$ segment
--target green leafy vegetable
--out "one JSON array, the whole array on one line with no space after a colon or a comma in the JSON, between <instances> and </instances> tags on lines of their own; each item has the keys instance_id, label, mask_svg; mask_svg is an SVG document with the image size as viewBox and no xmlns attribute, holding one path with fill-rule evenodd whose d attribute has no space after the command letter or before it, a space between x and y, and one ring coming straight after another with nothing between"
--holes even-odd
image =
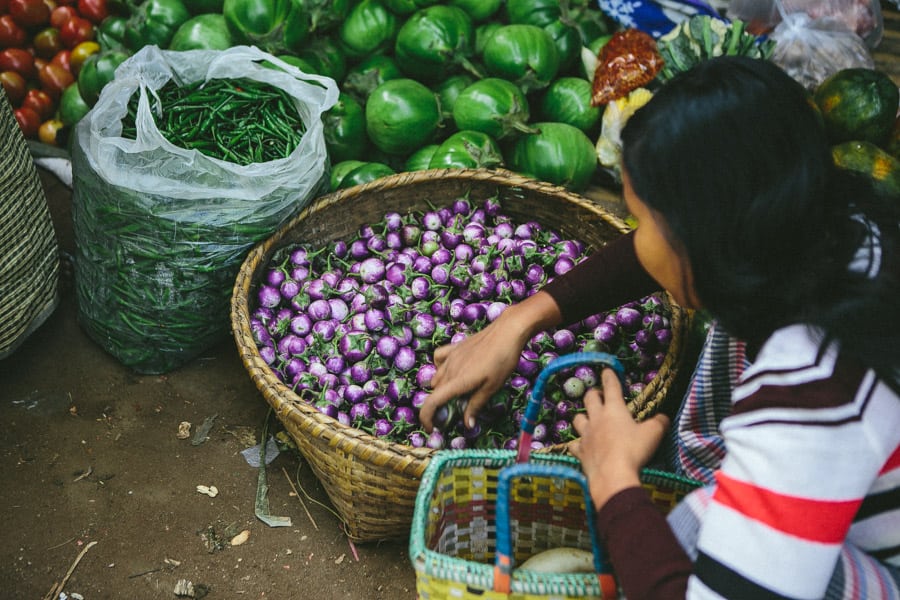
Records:
<instances>
[{"instance_id":1,"label":"green leafy vegetable","mask_svg":"<svg viewBox=\"0 0 900 600\"><path fill-rule=\"evenodd\" d=\"M728 22L705 15L696 15L676 26L658 41L658 49L664 60L664 66L658 75L659 81L664 82L681 72L686 71L703 61L721 55L738 55L767 60L771 55L775 44L774 40L763 40L746 31L746 24L738 19Z\"/></svg>"}]
</instances>

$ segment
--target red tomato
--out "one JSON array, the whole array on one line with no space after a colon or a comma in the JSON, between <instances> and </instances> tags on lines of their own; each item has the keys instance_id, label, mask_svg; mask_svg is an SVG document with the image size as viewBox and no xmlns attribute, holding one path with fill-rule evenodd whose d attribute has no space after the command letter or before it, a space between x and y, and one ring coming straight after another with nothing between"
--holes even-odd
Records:
<instances>
[{"instance_id":1,"label":"red tomato","mask_svg":"<svg viewBox=\"0 0 900 600\"><path fill-rule=\"evenodd\" d=\"M54 27L46 27L34 35L32 39L32 44L36 56L43 58L50 59L62 49L62 43L60 37L60 30Z\"/></svg>"},{"instance_id":2,"label":"red tomato","mask_svg":"<svg viewBox=\"0 0 900 600\"><path fill-rule=\"evenodd\" d=\"M18 24L26 29L30 28L32 29L40 27L49 23L50 10L43 0L9 0L9 13Z\"/></svg>"},{"instance_id":3,"label":"red tomato","mask_svg":"<svg viewBox=\"0 0 900 600\"><path fill-rule=\"evenodd\" d=\"M32 108L21 107L14 110L14 115L25 138L32 139L36 137L41 123L40 117Z\"/></svg>"},{"instance_id":4,"label":"red tomato","mask_svg":"<svg viewBox=\"0 0 900 600\"><path fill-rule=\"evenodd\" d=\"M36 112L42 121L47 119L54 114L56 107L55 102L48 93L40 89L32 88L27 91L21 103L22 107L30 108Z\"/></svg>"},{"instance_id":5,"label":"red tomato","mask_svg":"<svg viewBox=\"0 0 900 600\"><path fill-rule=\"evenodd\" d=\"M35 77L37 73L35 66L35 59L33 55L26 50L19 48L8 48L0 51L0 70L6 71L9 70L15 71L27 80Z\"/></svg>"},{"instance_id":6,"label":"red tomato","mask_svg":"<svg viewBox=\"0 0 900 600\"><path fill-rule=\"evenodd\" d=\"M106 0L77 0L77 7L79 14L98 26L109 14Z\"/></svg>"},{"instance_id":7,"label":"red tomato","mask_svg":"<svg viewBox=\"0 0 900 600\"><path fill-rule=\"evenodd\" d=\"M78 16L78 12L74 6L60 5L51 12L50 19L50 25L54 27L59 28L67 21L74 16Z\"/></svg>"},{"instance_id":8,"label":"red tomato","mask_svg":"<svg viewBox=\"0 0 900 600\"><path fill-rule=\"evenodd\" d=\"M18 72L9 70L0 72L0 81L9 100L14 106L18 106L26 94L27 84L26 80Z\"/></svg>"},{"instance_id":9,"label":"red tomato","mask_svg":"<svg viewBox=\"0 0 900 600\"><path fill-rule=\"evenodd\" d=\"M70 19L60 27L60 37L64 46L71 49L78 44L84 41L93 40L95 36L95 32L93 24L88 19L78 16Z\"/></svg>"},{"instance_id":10,"label":"red tomato","mask_svg":"<svg viewBox=\"0 0 900 600\"><path fill-rule=\"evenodd\" d=\"M62 49L55 54L50 61L51 63L60 65L61 66L74 75L71 64L71 51L67 49Z\"/></svg>"},{"instance_id":11,"label":"red tomato","mask_svg":"<svg viewBox=\"0 0 900 600\"><path fill-rule=\"evenodd\" d=\"M27 39L27 32L8 14L3 14L0 18L0 47L20 47L24 46Z\"/></svg>"},{"instance_id":12,"label":"red tomato","mask_svg":"<svg viewBox=\"0 0 900 600\"><path fill-rule=\"evenodd\" d=\"M59 98L63 90L71 84L75 82L74 76L67 70L58 64L52 62L43 66L40 70L38 76L41 84L41 88L45 91L55 100Z\"/></svg>"}]
</instances>

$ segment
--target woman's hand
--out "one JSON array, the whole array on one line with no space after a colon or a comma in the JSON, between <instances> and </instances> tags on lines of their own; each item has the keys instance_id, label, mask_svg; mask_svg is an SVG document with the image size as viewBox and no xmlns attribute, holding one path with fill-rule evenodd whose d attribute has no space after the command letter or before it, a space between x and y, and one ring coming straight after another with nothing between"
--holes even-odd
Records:
<instances>
[{"instance_id":1,"label":"woman's hand","mask_svg":"<svg viewBox=\"0 0 900 600\"><path fill-rule=\"evenodd\" d=\"M555 301L546 293L538 292L522 302L508 308L489 326L459 343L438 348L433 356L437 370L431 381L432 392L426 399L420 410L419 419L425 430L431 432L435 411L453 398L468 395L468 401L463 417L467 428L474 426L476 416L495 392L501 388L516 367L522 350L529 339L539 331L558 323L561 317Z\"/></svg>"},{"instance_id":2,"label":"woman's hand","mask_svg":"<svg viewBox=\"0 0 900 600\"><path fill-rule=\"evenodd\" d=\"M614 372L607 368L602 371L602 389L590 389L584 398L586 412L576 416L572 424L581 437L570 444L570 452L581 461L583 470L588 479L592 498L598 510L617 492L640 484L639 471L651 459L669 427L669 418L662 414L658 414L640 423L636 422L625 403L620 382Z\"/></svg>"}]
</instances>

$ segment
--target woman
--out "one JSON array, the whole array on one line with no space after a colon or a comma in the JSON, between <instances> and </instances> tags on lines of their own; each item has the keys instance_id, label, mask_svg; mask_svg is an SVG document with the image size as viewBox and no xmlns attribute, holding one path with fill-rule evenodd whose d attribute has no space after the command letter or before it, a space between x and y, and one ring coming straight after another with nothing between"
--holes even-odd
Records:
<instances>
[{"instance_id":1,"label":"woman","mask_svg":"<svg viewBox=\"0 0 900 600\"><path fill-rule=\"evenodd\" d=\"M615 377L605 370L601 388L585 395L586 412L573 423L581 438L571 446L588 476L600 531L627 598L746 598L898 597L900 574L900 335L895 305L900 295L898 280L898 203L874 196L869 185L833 167L824 131L804 89L773 64L761 60L725 57L706 62L664 86L630 119L623 132L624 200L639 223L636 231L604 249L461 344L437 351L438 372L420 418L428 425L436 407L455 396L470 393L465 419L469 423L511 370L525 341L542 329L577 319L662 286L683 306L705 309L716 321L674 428L679 470L702 476L710 484L691 495L665 521L639 486L639 469L653 456L669 428L669 417L661 414L639 424L632 420Z\"/></svg>"}]
</instances>

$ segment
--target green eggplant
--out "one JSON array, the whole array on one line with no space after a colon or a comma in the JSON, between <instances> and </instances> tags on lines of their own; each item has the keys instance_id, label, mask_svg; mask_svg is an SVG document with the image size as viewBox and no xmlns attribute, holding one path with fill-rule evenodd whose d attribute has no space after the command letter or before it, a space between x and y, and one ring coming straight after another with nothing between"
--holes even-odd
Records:
<instances>
[{"instance_id":1,"label":"green eggplant","mask_svg":"<svg viewBox=\"0 0 900 600\"><path fill-rule=\"evenodd\" d=\"M179 27L192 17L182 0L144 0L137 8L128 19L124 29L124 43L133 53L148 45L155 45L161 48L168 48L170 41Z\"/></svg>"},{"instance_id":2,"label":"green eggplant","mask_svg":"<svg viewBox=\"0 0 900 600\"><path fill-rule=\"evenodd\" d=\"M602 112L600 108L591 104L592 84L584 78L576 77L562 77L553 81L545 91L540 101L539 118L545 121L565 122L576 127L592 137L597 137Z\"/></svg>"},{"instance_id":3,"label":"green eggplant","mask_svg":"<svg viewBox=\"0 0 900 600\"><path fill-rule=\"evenodd\" d=\"M222 12L236 42L246 44L254 45L271 54L295 53L302 49L307 40L310 27L308 17L297 0L224 0Z\"/></svg>"},{"instance_id":4,"label":"green eggplant","mask_svg":"<svg viewBox=\"0 0 900 600\"><path fill-rule=\"evenodd\" d=\"M378 0L362 0L349 11L346 18L337 30L337 38L347 57L354 59L361 59L372 54L381 53L392 47L397 32L398 24L396 16L392 13Z\"/></svg>"},{"instance_id":5,"label":"green eggplant","mask_svg":"<svg viewBox=\"0 0 900 600\"><path fill-rule=\"evenodd\" d=\"M598 167L598 162L593 142L579 129L566 123L538 122L533 125L538 129L537 133L524 134L516 140L506 155L506 164L514 171L579 192L586 189Z\"/></svg>"},{"instance_id":6,"label":"green eggplant","mask_svg":"<svg viewBox=\"0 0 900 600\"><path fill-rule=\"evenodd\" d=\"M408 172L423 170L428 169L432 158L439 146L438 144L426 144L408 156L404 164L404 170Z\"/></svg>"},{"instance_id":7,"label":"green eggplant","mask_svg":"<svg viewBox=\"0 0 900 600\"><path fill-rule=\"evenodd\" d=\"M176 31L169 45L169 50L181 51L198 49L211 50L226 50L234 45L234 41L224 16L219 13L205 13L194 16L180 26Z\"/></svg>"},{"instance_id":8,"label":"green eggplant","mask_svg":"<svg viewBox=\"0 0 900 600\"><path fill-rule=\"evenodd\" d=\"M343 189L370 182L382 177L397 173L391 167L386 164L375 161L364 162L364 163L349 171L340 181L336 189Z\"/></svg>"},{"instance_id":9,"label":"green eggplant","mask_svg":"<svg viewBox=\"0 0 900 600\"><path fill-rule=\"evenodd\" d=\"M378 148L388 154L395 155L407 155L419 147L433 140L441 124L441 117L438 99L435 93L423 84L410 78L400 78L387 81L374 90L365 104L366 128L369 139Z\"/></svg>"},{"instance_id":10,"label":"green eggplant","mask_svg":"<svg viewBox=\"0 0 900 600\"><path fill-rule=\"evenodd\" d=\"M459 130L478 130L497 140L502 140L521 132L535 132L534 128L527 124L530 118L530 108L524 92L512 82L501 78L485 78L474 83L462 91L457 97L452 110L454 123Z\"/></svg>"},{"instance_id":11,"label":"green eggplant","mask_svg":"<svg viewBox=\"0 0 900 600\"><path fill-rule=\"evenodd\" d=\"M500 28L486 41L482 59L488 73L492 76L507 79L519 85L526 93L544 88L556 77L560 64L560 58L555 42L548 32L536 25L511 24Z\"/></svg>"},{"instance_id":12,"label":"green eggplant","mask_svg":"<svg viewBox=\"0 0 900 600\"><path fill-rule=\"evenodd\" d=\"M496 141L488 135L479 131L463 130L455 133L442 142L435 151L429 164L429 168L494 168L503 166L504 162L502 153Z\"/></svg>"},{"instance_id":13,"label":"green eggplant","mask_svg":"<svg viewBox=\"0 0 900 600\"><path fill-rule=\"evenodd\" d=\"M443 79L453 73L463 69L480 76L479 72L470 60L475 51L475 31L471 18L463 9L448 5L436 5L416 11L406 20L398 32L394 49L394 53L398 64L407 76L428 83L434 83Z\"/></svg>"},{"instance_id":14,"label":"green eggplant","mask_svg":"<svg viewBox=\"0 0 900 600\"><path fill-rule=\"evenodd\" d=\"M324 134L326 146L332 164L352 159L361 159L367 145L367 140L365 128L365 115L362 107L356 99L347 93L341 92L336 104L323 115Z\"/></svg>"},{"instance_id":15,"label":"green eggplant","mask_svg":"<svg viewBox=\"0 0 900 600\"><path fill-rule=\"evenodd\" d=\"M393 57L382 54L374 54L348 70L341 87L346 92L354 96L361 104L365 104L367 98L372 91L387 80L401 78L403 74Z\"/></svg>"}]
</instances>

